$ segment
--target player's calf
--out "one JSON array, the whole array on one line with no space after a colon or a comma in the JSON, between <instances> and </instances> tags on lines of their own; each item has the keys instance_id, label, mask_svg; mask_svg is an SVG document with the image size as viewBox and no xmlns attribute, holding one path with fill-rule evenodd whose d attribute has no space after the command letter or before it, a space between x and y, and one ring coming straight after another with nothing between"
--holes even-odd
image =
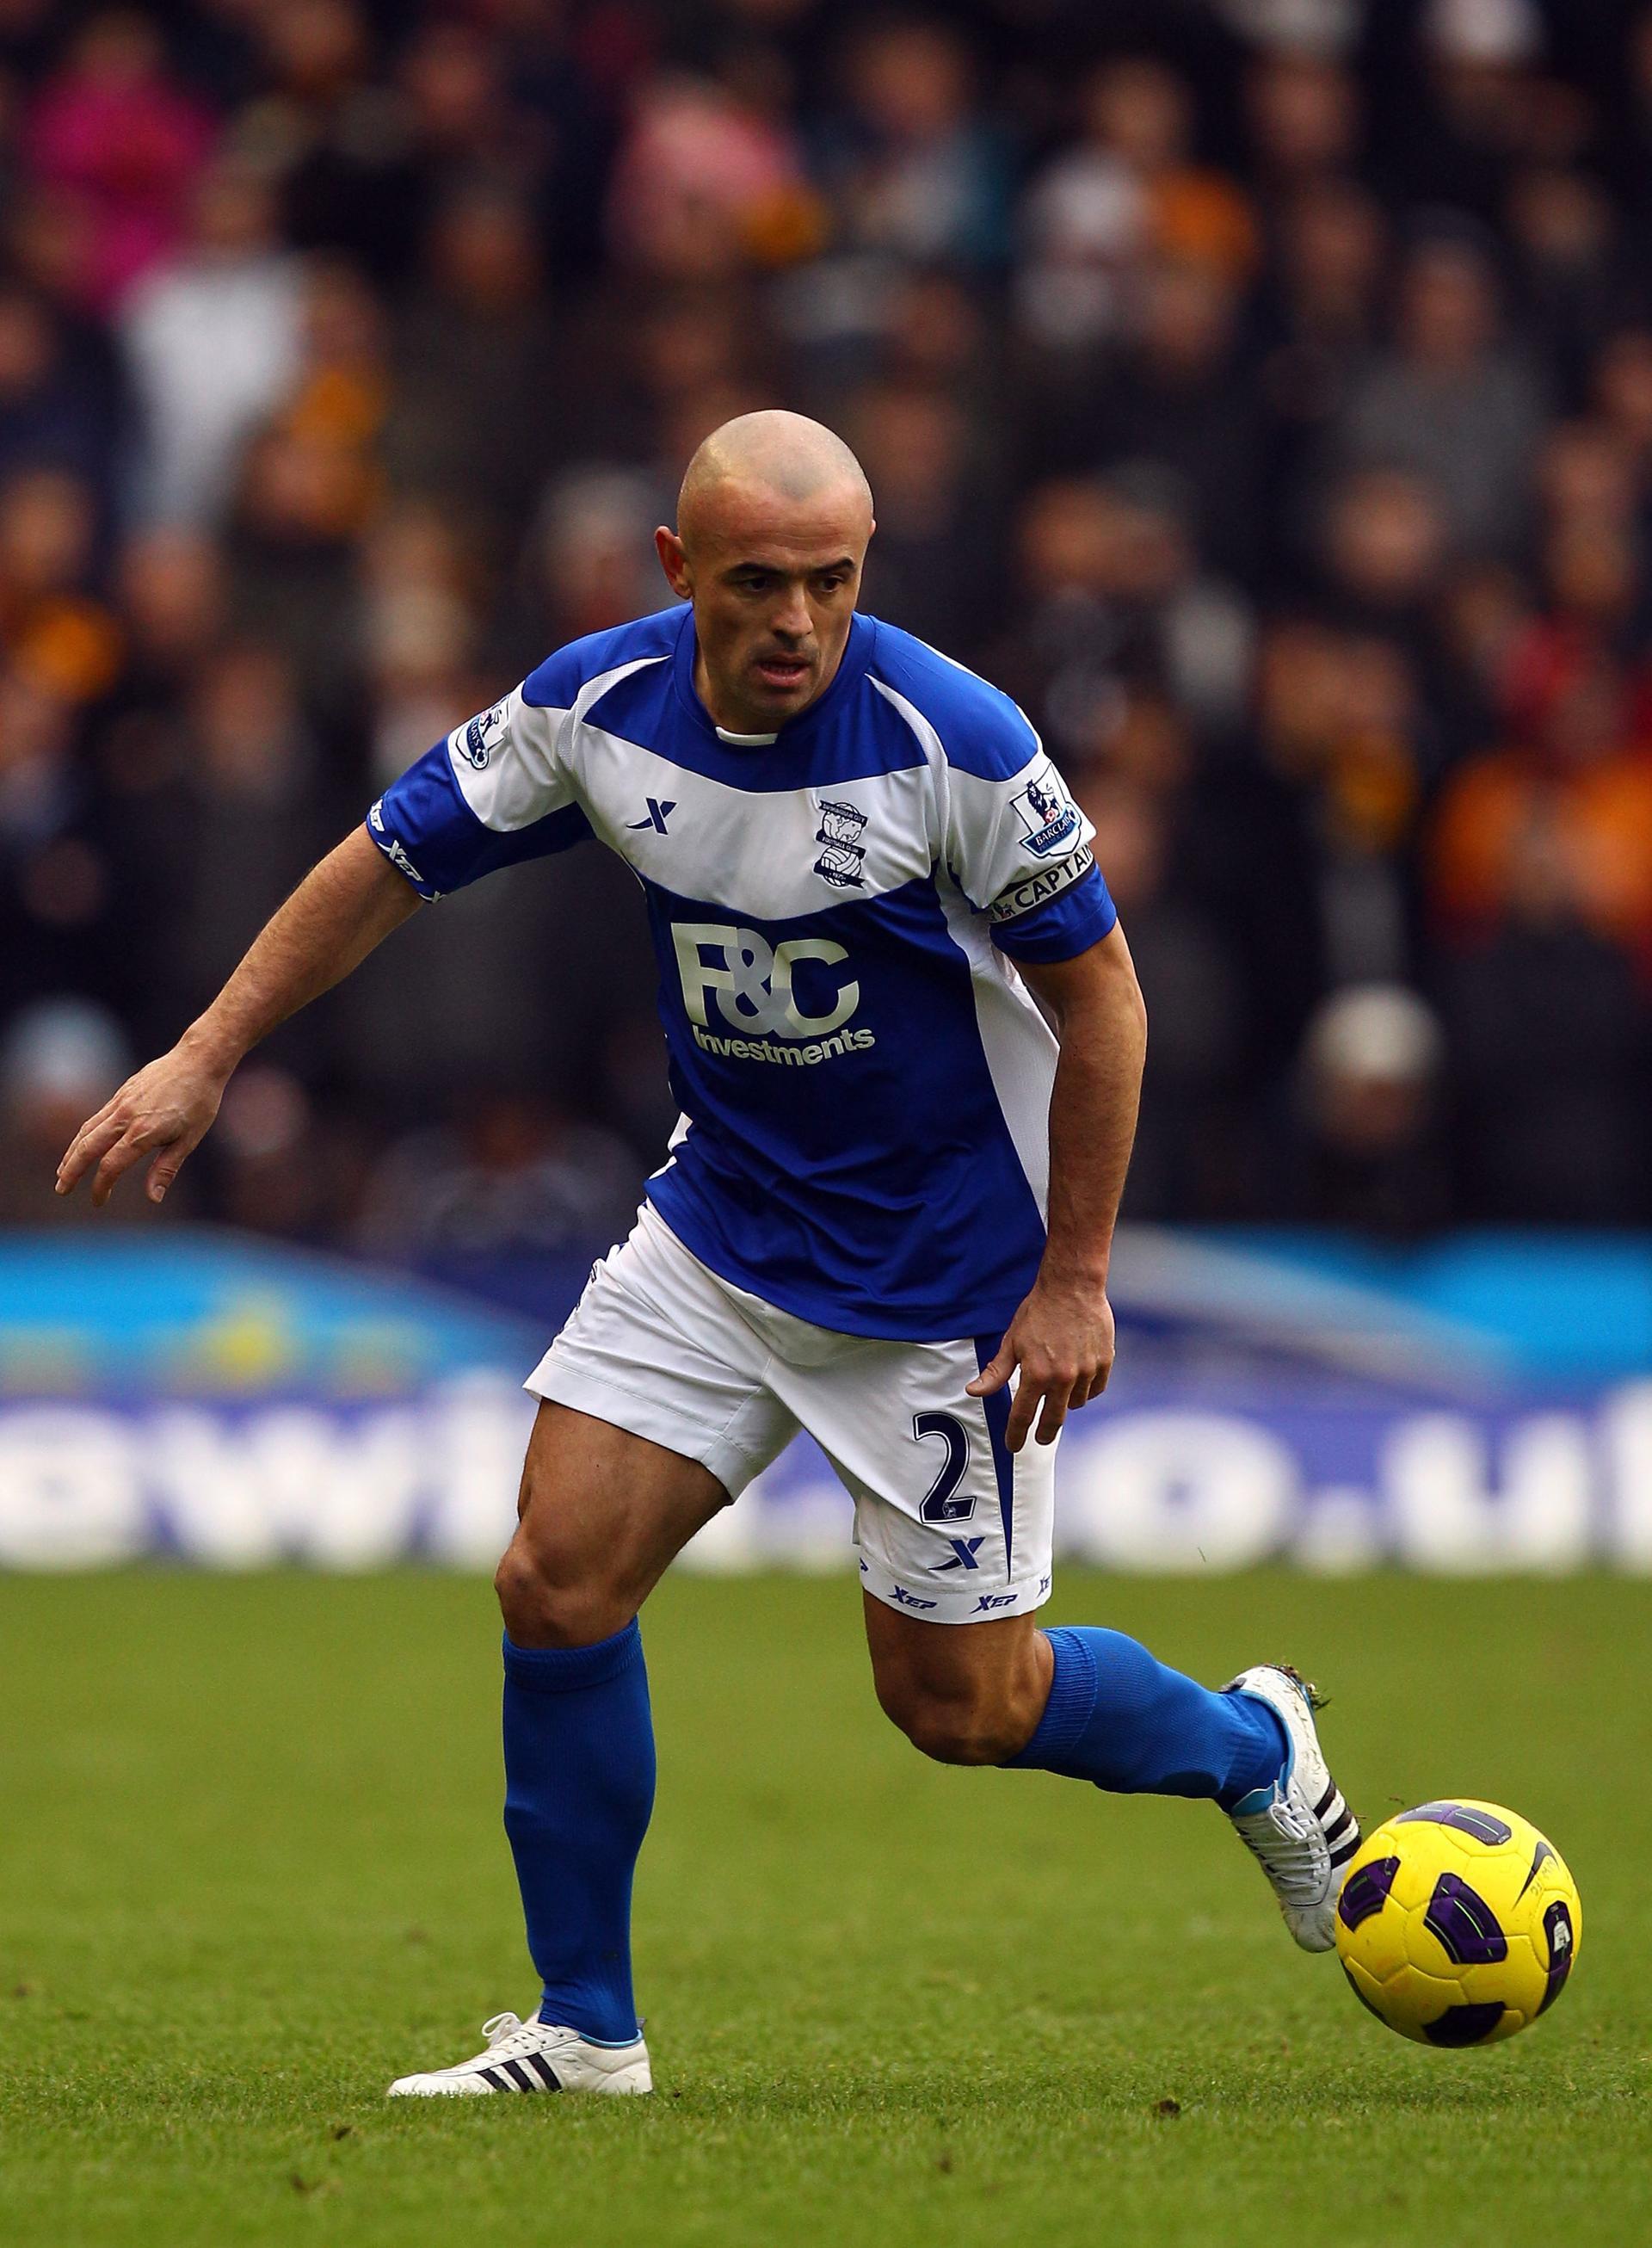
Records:
<instances>
[{"instance_id":1,"label":"player's calf","mask_svg":"<svg viewBox=\"0 0 1652 2248\"><path fill-rule=\"evenodd\" d=\"M865 1618L877 1696L885 1714L922 1753L936 1761L958 1765L1003 1765L1020 1751L1032 1734L1048 1694L1048 1647L1031 1616L990 1619L978 1623L938 1624L907 1617L868 1597Z\"/></svg>"},{"instance_id":2,"label":"player's calf","mask_svg":"<svg viewBox=\"0 0 1652 2248\"><path fill-rule=\"evenodd\" d=\"M919 1696L882 1703L886 1713L921 1754L940 1763L964 1765L999 1765L1007 1762L1023 1744L1031 1730L1031 1722L1015 1709L984 1701L949 1701Z\"/></svg>"}]
</instances>

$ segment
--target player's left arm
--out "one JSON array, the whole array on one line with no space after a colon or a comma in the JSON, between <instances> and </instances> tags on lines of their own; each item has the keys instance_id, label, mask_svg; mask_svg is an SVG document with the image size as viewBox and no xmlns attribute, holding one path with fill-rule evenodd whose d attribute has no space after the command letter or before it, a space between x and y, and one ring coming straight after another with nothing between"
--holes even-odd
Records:
<instances>
[{"instance_id":1,"label":"player's left arm","mask_svg":"<svg viewBox=\"0 0 1652 2248\"><path fill-rule=\"evenodd\" d=\"M1039 963L1020 958L1017 967L1054 1021L1061 1043L1049 1118L1050 1171L1046 1251L1034 1286L1015 1313L994 1357L968 1389L973 1395L991 1395L1020 1373L1006 1432L1010 1450L1020 1450L1037 1415L1036 1441L1053 1443L1068 1412L1105 1389L1115 1354L1114 1319L1106 1292L1114 1230L1134 1136L1146 1043L1145 1007L1123 934L1116 922L1107 936L1072 958Z\"/></svg>"}]
</instances>

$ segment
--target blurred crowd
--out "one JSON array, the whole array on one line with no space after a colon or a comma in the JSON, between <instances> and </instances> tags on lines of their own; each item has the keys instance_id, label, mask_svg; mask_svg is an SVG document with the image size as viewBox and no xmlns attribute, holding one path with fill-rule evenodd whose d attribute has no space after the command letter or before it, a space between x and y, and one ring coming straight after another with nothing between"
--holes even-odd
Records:
<instances>
[{"instance_id":1,"label":"blurred crowd","mask_svg":"<svg viewBox=\"0 0 1652 2248\"><path fill-rule=\"evenodd\" d=\"M1652 9L1593 0L973 0L915 13L805 0L216 0L108 8L0 2L0 1221L49 1223L51 1169L71 1127L204 1004L265 915L392 775L563 641L664 603L649 538L700 436L734 412L783 402L831 422L862 454L877 502L864 605L990 675L1021 702L1087 805L1148 993L1153 1044L1130 1208L1142 1219L1333 1221L1403 1236L1450 1223L1652 1223ZM167 1207L414 1258L610 1237L671 1118L642 922L624 873L594 850L514 871L420 915L341 992L277 1035L233 1084L219 1127Z\"/></svg>"}]
</instances>

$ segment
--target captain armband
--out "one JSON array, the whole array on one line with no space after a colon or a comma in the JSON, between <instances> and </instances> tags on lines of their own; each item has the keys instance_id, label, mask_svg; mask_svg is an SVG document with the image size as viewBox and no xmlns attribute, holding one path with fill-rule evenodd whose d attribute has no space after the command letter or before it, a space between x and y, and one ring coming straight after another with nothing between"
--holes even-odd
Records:
<instances>
[{"instance_id":1,"label":"captain armband","mask_svg":"<svg viewBox=\"0 0 1652 2248\"><path fill-rule=\"evenodd\" d=\"M1000 894L986 908L989 920L995 925L1013 921L1056 899L1082 880L1095 867L1094 855L1087 844L1064 860L1055 865L1029 873Z\"/></svg>"}]
</instances>

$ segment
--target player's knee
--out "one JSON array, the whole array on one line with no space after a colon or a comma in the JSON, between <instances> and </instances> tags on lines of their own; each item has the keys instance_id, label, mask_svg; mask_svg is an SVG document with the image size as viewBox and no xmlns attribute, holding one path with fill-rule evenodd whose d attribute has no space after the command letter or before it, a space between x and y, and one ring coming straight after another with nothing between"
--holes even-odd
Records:
<instances>
[{"instance_id":1,"label":"player's knee","mask_svg":"<svg viewBox=\"0 0 1652 2248\"><path fill-rule=\"evenodd\" d=\"M512 1641L523 1647L577 1647L591 1645L625 1628L635 1612L635 1603L628 1603L621 1589L584 1575L557 1569L554 1559L536 1552L519 1535L505 1553L495 1573L495 1587L506 1630Z\"/></svg>"},{"instance_id":2,"label":"player's knee","mask_svg":"<svg viewBox=\"0 0 1652 2248\"><path fill-rule=\"evenodd\" d=\"M903 1688L879 1694L885 1713L921 1753L939 1763L965 1765L991 1765L1004 1764L1023 1746L1030 1731L1021 1713L994 1696L940 1696L919 1689Z\"/></svg>"}]
</instances>

